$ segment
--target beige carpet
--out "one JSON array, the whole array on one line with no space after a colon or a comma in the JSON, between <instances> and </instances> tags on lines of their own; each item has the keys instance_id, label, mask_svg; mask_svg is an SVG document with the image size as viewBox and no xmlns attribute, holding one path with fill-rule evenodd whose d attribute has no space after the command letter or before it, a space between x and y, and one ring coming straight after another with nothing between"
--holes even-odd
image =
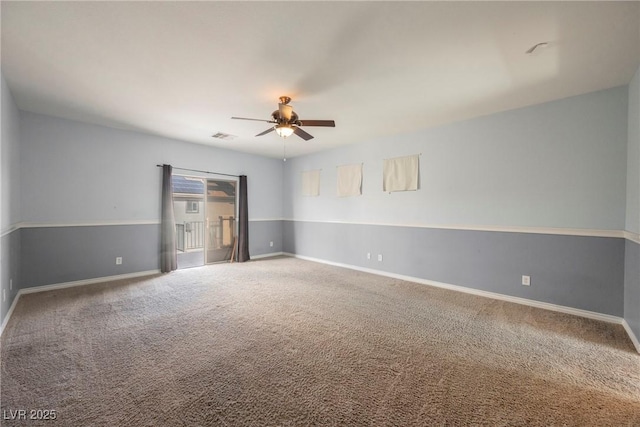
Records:
<instances>
[{"instance_id":1,"label":"beige carpet","mask_svg":"<svg viewBox=\"0 0 640 427\"><path fill-rule=\"evenodd\" d=\"M341 425L640 426L640 358L620 326L289 258L280 258L241 264L226 264L180 271L168 275L32 294L22 297L2 337L1 370L2 410L56 409L56 422L7 422L2 425L127 426L237 425L262 426Z\"/></svg>"}]
</instances>

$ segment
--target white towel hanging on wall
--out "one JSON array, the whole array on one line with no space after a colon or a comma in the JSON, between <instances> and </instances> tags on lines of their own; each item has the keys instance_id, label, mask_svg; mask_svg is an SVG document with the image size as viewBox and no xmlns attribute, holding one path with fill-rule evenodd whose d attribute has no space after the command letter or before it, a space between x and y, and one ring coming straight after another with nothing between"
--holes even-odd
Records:
<instances>
[{"instance_id":1,"label":"white towel hanging on wall","mask_svg":"<svg viewBox=\"0 0 640 427\"><path fill-rule=\"evenodd\" d=\"M363 166L360 162L360 164L345 165L337 167L337 197L344 197L357 196L362 194L362 172Z\"/></svg>"},{"instance_id":2,"label":"white towel hanging on wall","mask_svg":"<svg viewBox=\"0 0 640 427\"><path fill-rule=\"evenodd\" d=\"M410 155L412 156L401 157L384 160L383 169L383 191L387 192L404 191L414 191L418 189L419 165L419 155Z\"/></svg>"},{"instance_id":3,"label":"white towel hanging on wall","mask_svg":"<svg viewBox=\"0 0 640 427\"><path fill-rule=\"evenodd\" d=\"M311 197L319 196L320 192L320 170L302 171L302 195L305 196L313 196Z\"/></svg>"}]
</instances>

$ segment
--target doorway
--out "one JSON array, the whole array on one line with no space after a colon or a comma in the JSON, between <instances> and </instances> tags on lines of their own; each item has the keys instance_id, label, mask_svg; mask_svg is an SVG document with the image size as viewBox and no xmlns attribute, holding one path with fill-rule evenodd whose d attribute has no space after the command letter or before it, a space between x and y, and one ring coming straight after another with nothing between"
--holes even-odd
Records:
<instances>
[{"instance_id":1,"label":"doorway","mask_svg":"<svg viewBox=\"0 0 640 427\"><path fill-rule=\"evenodd\" d=\"M211 263L222 262L230 260L235 247L237 234L236 219L236 181L230 181L207 179L206 206L206 226L208 235L206 253L206 263Z\"/></svg>"},{"instance_id":2,"label":"doorway","mask_svg":"<svg viewBox=\"0 0 640 427\"><path fill-rule=\"evenodd\" d=\"M182 175L173 175L173 197L176 232L176 244L178 263L178 269L201 266L210 263L225 262L231 259L237 237L236 210L236 194L237 182Z\"/></svg>"}]
</instances>

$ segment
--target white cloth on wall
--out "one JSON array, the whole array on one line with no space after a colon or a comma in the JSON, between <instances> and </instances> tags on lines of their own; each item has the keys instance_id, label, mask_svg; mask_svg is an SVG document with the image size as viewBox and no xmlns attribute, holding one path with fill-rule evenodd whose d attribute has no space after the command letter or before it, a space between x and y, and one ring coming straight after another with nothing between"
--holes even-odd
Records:
<instances>
[{"instance_id":1,"label":"white cloth on wall","mask_svg":"<svg viewBox=\"0 0 640 427\"><path fill-rule=\"evenodd\" d=\"M319 196L320 192L320 170L313 170L309 171L302 171L302 196Z\"/></svg>"},{"instance_id":2,"label":"white cloth on wall","mask_svg":"<svg viewBox=\"0 0 640 427\"><path fill-rule=\"evenodd\" d=\"M419 165L419 154L410 156L388 159L384 159L383 170L383 191L387 192L404 191L414 191L418 189Z\"/></svg>"},{"instance_id":3,"label":"white cloth on wall","mask_svg":"<svg viewBox=\"0 0 640 427\"><path fill-rule=\"evenodd\" d=\"M362 193L362 164L354 164L350 165L337 166L337 197L347 197L361 195Z\"/></svg>"}]
</instances>

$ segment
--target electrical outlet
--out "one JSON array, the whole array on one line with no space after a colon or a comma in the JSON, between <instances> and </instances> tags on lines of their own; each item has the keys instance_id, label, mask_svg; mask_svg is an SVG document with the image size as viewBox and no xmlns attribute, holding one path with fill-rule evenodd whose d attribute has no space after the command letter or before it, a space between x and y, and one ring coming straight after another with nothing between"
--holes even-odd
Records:
<instances>
[{"instance_id":1,"label":"electrical outlet","mask_svg":"<svg viewBox=\"0 0 640 427\"><path fill-rule=\"evenodd\" d=\"M13 281L11 277L10 279L10 290L12 290L13 285Z\"/></svg>"},{"instance_id":2,"label":"electrical outlet","mask_svg":"<svg viewBox=\"0 0 640 427\"><path fill-rule=\"evenodd\" d=\"M274 246L273 241L270 241L270 247L273 247Z\"/></svg>"},{"instance_id":3,"label":"electrical outlet","mask_svg":"<svg viewBox=\"0 0 640 427\"><path fill-rule=\"evenodd\" d=\"M116 265L121 265L123 262L123 258L121 257L116 257Z\"/></svg>"},{"instance_id":4,"label":"electrical outlet","mask_svg":"<svg viewBox=\"0 0 640 427\"><path fill-rule=\"evenodd\" d=\"M530 286L530 276L524 275L522 277L522 285L525 286Z\"/></svg>"},{"instance_id":5,"label":"electrical outlet","mask_svg":"<svg viewBox=\"0 0 640 427\"><path fill-rule=\"evenodd\" d=\"M367 253L367 259L370 260L371 258L371 253Z\"/></svg>"},{"instance_id":6,"label":"electrical outlet","mask_svg":"<svg viewBox=\"0 0 640 427\"><path fill-rule=\"evenodd\" d=\"M383 261L383 256L382 254L378 254L378 261L381 262Z\"/></svg>"}]
</instances>

